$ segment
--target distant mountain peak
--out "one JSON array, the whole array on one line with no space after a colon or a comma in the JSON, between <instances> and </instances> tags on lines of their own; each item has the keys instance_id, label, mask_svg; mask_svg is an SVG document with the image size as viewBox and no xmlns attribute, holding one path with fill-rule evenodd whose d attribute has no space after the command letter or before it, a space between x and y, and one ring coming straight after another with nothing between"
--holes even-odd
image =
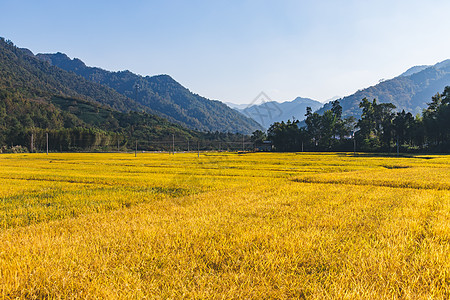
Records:
<instances>
[{"instance_id":1,"label":"distant mountain peak","mask_svg":"<svg viewBox=\"0 0 450 300\"><path fill-rule=\"evenodd\" d=\"M333 101L338 100L342 98L341 96L337 96L337 95L333 97L326 100L325 103L327 103Z\"/></svg>"},{"instance_id":2,"label":"distant mountain peak","mask_svg":"<svg viewBox=\"0 0 450 300\"><path fill-rule=\"evenodd\" d=\"M244 109L250 105L246 104L238 104L230 102L223 102L230 107L239 111Z\"/></svg>"},{"instance_id":3,"label":"distant mountain peak","mask_svg":"<svg viewBox=\"0 0 450 300\"><path fill-rule=\"evenodd\" d=\"M291 101L286 101L281 103L290 102L292 102L298 104L316 104L321 102L308 98L302 97L298 97Z\"/></svg>"},{"instance_id":4,"label":"distant mountain peak","mask_svg":"<svg viewBox=\"0 0 450 300\"><path fill-rule=\"evenodd\" d=\"M161 74L149 77L159 81L160 82L162 82L174 84L179 84L178 82L169 75L165 74Z\"/></svg>"},{"instance_id":5,"label":"distant mountain peak","mask_svg":"<svg viewBox=\"0 0 450 300\"><path fill-rule=\"evenodd\" d=\"M26 48L18 48L23 54L29 56L34 57L34 55L32 51Z\"/></svg>"},{"instance_id":6,"label":"distant mountain peak","mask_svg":"<svg viewBox=\"0 0 450 300\"><path fill-rule=\"evenodd\" d=\"M431 66L429 65L422 65L418 66L414 66L410 68L406 71L400 75L398 76L406 77L420 72L424 70L429 67Z\"/></svg>"},{"instance_id":7,"label":"distant mountain peak","mask_svg":"<svg viewBox=\"0 0 450 300\"><path fill-rule=\"evenodd\" d=\"M435 68L440 69L445 68L449 66L450 66L450 59L446 59L448 60L445 60L434 65Z\"/></svg>"},{"instance_id":8,"label":"distant mountain peak","mask_svg":"<svg viewBox=\"0 0 450 300\"><path fill-rule=\"evenodd\" d=\"M399 76L405 77L410 76L423 71L424 70L428 68L433 67L436 69L440 69L447 68L449 65L450 67L450 59L449 59L439 62L434 65L422 65L414 66L410 68Z\"/></svg>"},{"instance_id":9,"label":"distant mountain peak","mask_svg":"<svg viewBox=\"0 0 450 300\"><path fill-rule=\"evenodd\" d=\"M233 105L236 110L243 112L268 129L273 123L282 121L286 122L293 119L302 121L305 118L306 108L311 107L314 111L322 106L321 102L308 98L298 97L294 99L295 100L282 102L272 101L265 102L252 105Z\"/></svg>"},{"instance_id":10,"label":"distant mountain peak","mask_svg":"<svg viewBox=\"0 0 450 300\"><path fill-rule=\"evenodd\" d=\"M68 71L74 71L74 72L78 69L85 68L86 66L83 61L77 58L71 59L66 54L59 52L58 52L54 54L46 54L40 53L35 56L41 60L46 61L52 65L61 66L65 66L63 67L59 67Z\"/></svg>"}]
</instances>

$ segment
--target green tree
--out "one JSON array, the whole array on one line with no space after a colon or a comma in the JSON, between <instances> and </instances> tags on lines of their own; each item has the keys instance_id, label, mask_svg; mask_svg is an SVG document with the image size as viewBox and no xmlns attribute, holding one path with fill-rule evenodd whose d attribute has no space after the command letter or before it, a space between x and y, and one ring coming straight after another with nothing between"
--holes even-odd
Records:
<instances>
[{"instance_id":1,"label":"green tree","mask_svg":"<svg viewBox=\"0 0 450 300\"><path fill-rule=\"evenodd\" d=\"M322 131L321 133L322 119L321 115L315 112L313 114L310 107L307 107L305 117L306 115L305 123L307 126L307 131L310 138L314 146L317 147L319 144L321 137Z\"/></svg>"},{"instance_id":2,"label":"green tree","mask_svg":"<svg viewBox=\"0 0 450 300\"><path fill-rule=\"evenodd\" d=\"M442 94L438 93L434 96L432 98L430 103L428 103L428 108L424 111L423 116L423 120L425 127L428 142L432 147L436 147L437 151L449 151L450 128L450 87L446 86Z\"/></svg>"},{"instance_id":3,"label":"green tree","mask_svg":"<svg viewBox=\"0 0 450 300\"><path fill-rule=\"evenodd\" d=\"M292 152L301 150L300 129L298 126L298 120L292 121L288 120L287 122L276 122L269 127L268 132L268 138L272 143L276 150L283 152L290 151Z\"/></svg>"},{"instance_id":4,"label":"green tree","mask_svg":"<svg viewBox=\"0 0 450 300\"><path fill-rule=\"evenodd\" d=\"M365 97L360 104L360 108L362 108L362 115L357 124L359 128L358 137L360 143L362 143L364 150L390 150L390 145L392 138L392 134L393 128L392 123L394 115L393 110L396 106L391 103L384 103L378 104L375 98L371 103Z\"/></svg>"},{"instance_id":5,"label":"green tree","mask_svg":"<svg viewBox=\"0 0 450 300\"><path fill-rule=\"evenodd\" d=\"M255 146L260 145L267 139L267 137L266 133L260 130L257 130L252 133L251 140Z\"/></svg>"},{"instance_id":6,"label":"green tree","mask_svg":"<svg viewBox=\"0 0 450 300\"><path fill-rule=\"evenodd\" d=\"M411 142L412 136L412 130L415 122L414 118L410 112L406 113L403 109L402 112L397 113L394 119L393 120L393 126L396 137L396 141L401 145L405 144L406 142L410 147L412 140Z\"/></svg>"},{"instance_id":7,"label":"green tree","mask_svg":"<svg viewBox=\"0 0 450 300\"><path fill-rule=\"evenodd\" d=\"M323 116L321 116L320 125L320 137L319 144L323 149L330 150L332 146L333 140L334 135L336 131L335 130L337 122L338 119L332 110L328 110L324 112Z\"/></svg>"}]
</instances>

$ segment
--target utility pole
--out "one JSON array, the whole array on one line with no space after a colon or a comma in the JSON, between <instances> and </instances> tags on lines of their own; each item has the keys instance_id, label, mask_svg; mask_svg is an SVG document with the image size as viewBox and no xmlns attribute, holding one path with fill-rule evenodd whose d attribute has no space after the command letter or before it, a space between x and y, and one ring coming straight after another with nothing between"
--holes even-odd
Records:
<instances>
[{"instance_id":1,"label":"utility pole","mask_svg":"<svg viewBox=\"0 0 450 300\"><path fill-rule=\"evenodd\" d=\"M187 148L188 154L190 152L189 141L189 139L187 139Z\"/></svg>"},{"instance_id":2,"label":"utility pole","mask_svg":"<svg viewBox=\"0 0 450 300\"><path fill-rule=\"evenodd\" d=\"M304 152L304 144L302 140L301 145L302 152Z\"/></svg>"},{"instance_id":3,"label":"utility pole","mask_svg":"<svg viewBox=\"0 0 450 300\"><path fill-rule=\"evenodd\" d=\"M117 140L117 151L120 152L119 141L118 137Z\"/></svg>"},{"instance_id":4,"label":"utility pole","mask_svg":"<svg viewBox=\"0 0 450 300\"><path fill-rule=\"evenodd\" d=\"M34 151L33 145L34 141L34 135L32 132L31 137L31 143L30 150L32 154Z\"/></svg>"},{"instance_id":5,"label":"utility pole","mask_svg":"<svg viewBox=\"0 0 450 300\"><path fill-rule=\"evenodd\" d=\"M48 131L46 134L46 150L48 156L49 150L49 140Z\"/></svg>"},{"instance_id":6,"label":"utility pole","mask_svg":"<svg viewBox=\"0 0 450 300\"><path fill-rule=\"evenodd\" d=\"M172 134L172 148L173 156L175 154L175 150L174 145L175 145L174 140L174 134Z\"/></svg>"},{"instance_id":7,"label":"utility pole","mask_svg":"<svg viewBox=\"0 0 450 300\"><path fill-rule=\"evenodd\" d=\"M198 157L199 157L200 152L199 147L199 141L197 141Z\"/></svg>"}]
</instances>

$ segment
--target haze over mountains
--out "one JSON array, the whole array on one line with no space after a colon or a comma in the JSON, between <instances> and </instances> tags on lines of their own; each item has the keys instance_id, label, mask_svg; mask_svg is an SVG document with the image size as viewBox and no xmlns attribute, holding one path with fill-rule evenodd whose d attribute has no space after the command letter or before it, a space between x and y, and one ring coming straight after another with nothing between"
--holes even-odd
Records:
<instances>
[{"instance_id":1,"label":"haze over mountains","mask_svg":"<svg viewBox=\"0 0 450 300\"><path fill-rule=\"evenodd\" d=\"M420 66L414 66L410 68L406 71L400 75L398 76L405 76L403 77L409 76L422 71L431 66L429 65L422 65Z\"/></svg>"},{"instance_id":2,"label":"haze over mountains","mask_svg":"<svg viewBox=\"0 0 450 300\"><path fill-rule=\"evenodd\" d=\"M381 103L393 103L398 111L404 110L410 112L414 115L422 112L435 94L444 90L445 86L450 85L450 60L446 60L431 66L416 66L409 69L407 71L395 78L381 82L379 84L360 90L353 94L339 99L340 103L343 108L343 115L359 117L361 114L361 110L358 105L364 97L370 100L376 99ZM321 113L331 108L331 103L327 103L317 112Z\"/></svg>"},{"instance_id":3,"label":"haze over mountains","mask_svg":"<svg viewBox=\"0 0 450 300\"><path fill-rule=\"evenodd\" d=\"M168 75L148 76L144 77L128 71L112 72L97 68L86 66L80 59L72 59L62 53L54 54L37 54L36 57L57 67L81 76L85 79L111 88L127 98L132 99L147 111L189 128L204 131L237 132L248 134L262 127L252 119L230 108L221 102L205 98L191 92Z\"/></svg>"},{"instance_id":4,"label":"haze over mountains","mask_svg":"<svg viewBox=\"0 0 450 300\"><path fill-rule=\"evenodd\" d=\"M319 109L323 104L322 102L307 98L298 97L292 101L279 102L273 101L265 101L250 105L234 105L235 109L252 118L260 124L266 129L270 127L270 125L276 122L291 120L295 119L301 121L305 119L306 108L311 107L313 111Z\"/></svg>"},{"instance_id":5,"label":"haze over mountains","mask_svg":"<svg viewBox=\"0 0 450 300\"><path fill-rule=\"evenodd\" d=\"M395 111L403 111L410 112L414 115L422 113L435 94L444 90L445 86L450 85L450 60L445 60L434 65L424 65L411 67L403 73L395 78L383 81L374 86L359 90L354 94L340 98L336 96L334 100L339 100L343 110L343 116L352 116L359 118L361 114L361 110L358 105L364 97L370 100L376 99L380 103L393 103L396 107ZM331 108L331 101L324 104L311 99L298 97L294 100L280 103L276 102L268 102L257 105L238 105L230 103L227 104L257 121L267 129L273 122L286 121L289 119L304 120L306 107L309 106L320 114Z\"/></svg>"}]
</instances>

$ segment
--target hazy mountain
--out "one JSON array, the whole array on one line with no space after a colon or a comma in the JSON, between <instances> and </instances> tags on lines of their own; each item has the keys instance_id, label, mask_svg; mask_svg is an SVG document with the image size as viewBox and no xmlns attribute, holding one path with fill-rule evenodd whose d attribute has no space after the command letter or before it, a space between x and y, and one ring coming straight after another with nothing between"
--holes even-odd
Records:
<instances>
[{"instance_id":1,"label":"hazy mountain","mask_svg":"<svg viewBox=\"0 0 450 300\"><path fill-rule=\"evenodd\" d=\"M392 79L381 82L374 86L361 90L349 96L344 97L339 100L343 108L343 112L344 116L354 116L359 117L361 113L361 109L359 108L359 104L363 98L367 98L371 100L375 98L380 102L385 103L393 103L398 111L404 110L415 114L421 113L427 107L427 103L431 101L431 97L438 92L442 92L446 86L450 85L450 60L446 60L433 66L419 66L411 68L401 75ZM331 103L328 103L317 112L321 113L331 108Z\"/></svg>"},{"instance_id":2,"label":"hazy mountain","mask_svg":"<svg viewBox=\"0 0 450 300\"><path fill-rule=\"evenodd\" d=\"M305 118L306 108L311 107L313 111L319 109L323 104L317 101L307 98L298 97L292 101L288 101L280 103L274 101L262 102L258 104L250 105L240 105L236 109L263 125L267 130L273 122L278 122L296 119L301 121Z\"/></svg>"},{"instance_id":3,"label":"hazy mountain","mask_svg":"<svg viewBox=\"0 0 450 300\"><path fill-rule=\"evenodd\" d=\"M222 102L208 99L191 92L168 75L148 76L144 77L128 71L112 72L97 68L86 66L80 59L72 59L61 53L54 54L37 54L38 58L62 69L75 73L90 81L107 86L125 96L133 99L142 106L146 107L149 111L190 128L205 131L237 132L249 133L262 128L257 122L230 108Z\"/></svg>"},{"instance_id":4,"label":"hazy mountain","mask_svg":"<svg viewBox=\"0 0 450 300\"><path fill-rule=\"evenodd\" d=\"M234 109L241 110L242 110L249 106L248 104L237 104L229 102L224 102L225 104Z\"/></svg>"},{"instance_id":5,"label":"hazy mountain","mask_svg":"<svg viewBox=\"0 0 450 300\"><path fill-rule=\"evenodd\" d=\"M409 76L422 71L431 66L429 65L422 65L420 66L415 66L410 68L406 71L399 76Z\"/></svg>"},{"instance_id":6,"label":"hazy mountain","mask_svg":"<svg viewBox=\"0 0 450 300\"><path fill-rule=\"evenodd\" d=\"M435 66L434 64L434 67L439 69L448 68L450 65L450 59L446 59L448 60L445 60L436 64Z\"/></svg>"},{"instance_id":7,"label":"hazy mountain","mask_svg":"<svg viewBox=\"0 0 450 300\"><path fill-rule=\"evenodd\" d=\"M339 96L335 96L333 97L332 97L328 99L325 101L324 100L325 103L337 100L343 97Z\"/></svg>"}]
</instances>

